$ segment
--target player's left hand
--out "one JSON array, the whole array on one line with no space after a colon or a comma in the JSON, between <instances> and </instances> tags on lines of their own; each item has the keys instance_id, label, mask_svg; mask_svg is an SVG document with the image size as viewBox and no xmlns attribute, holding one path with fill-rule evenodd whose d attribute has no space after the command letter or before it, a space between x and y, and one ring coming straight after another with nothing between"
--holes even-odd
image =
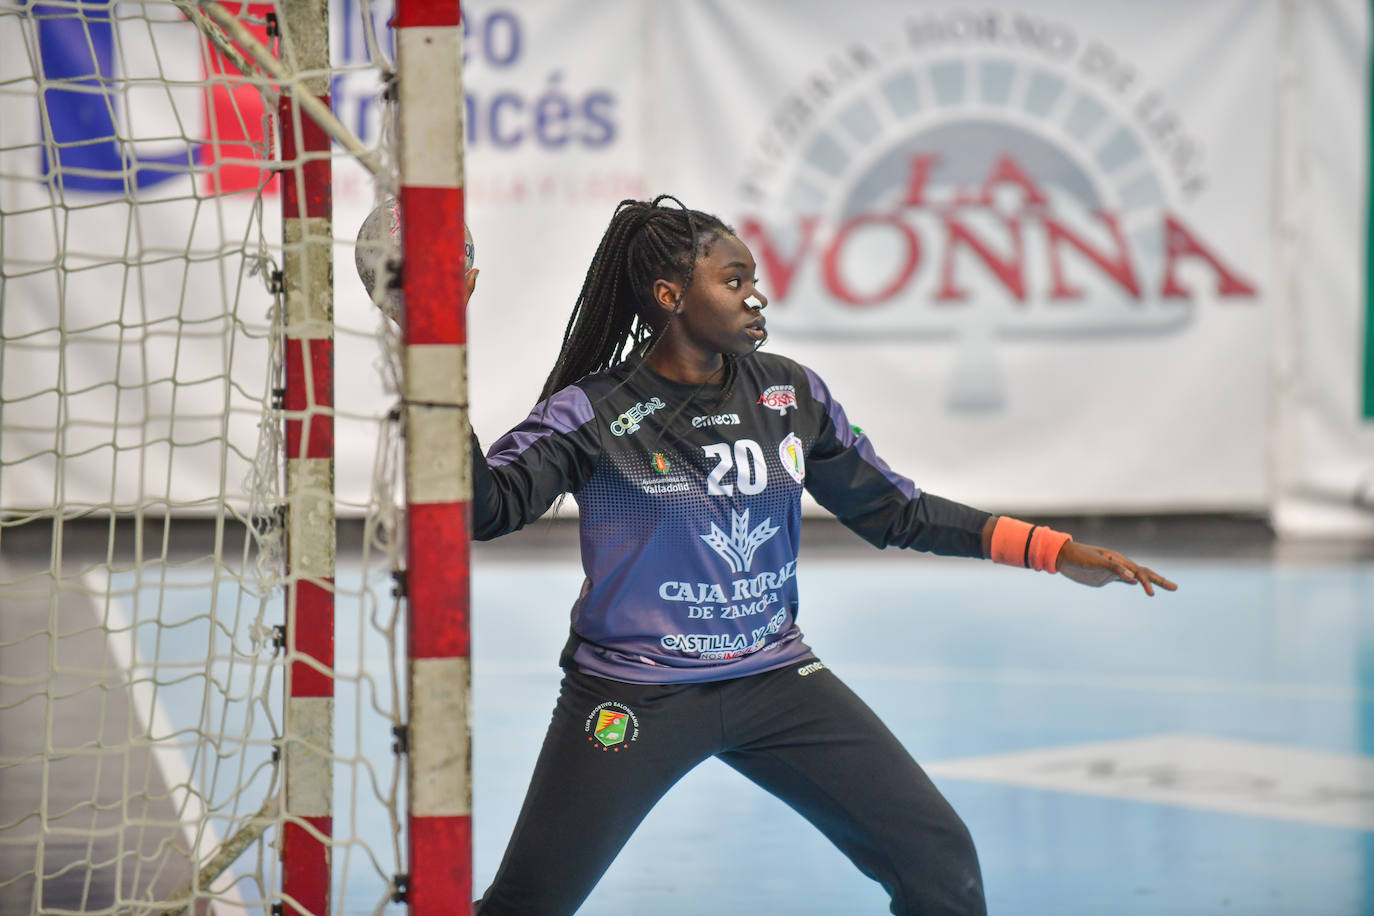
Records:
<instances>
[{"instance_id":1,"label":"player's left hand","mask_svg":"<svg viewBox=\"0 0 1374 916\"><path fill-rule=\"evenodd\" d=\"M465 302L470 302L476 288L479 271L478 267L467 270L465 277L466 293Z\"/></svg>"},{"instance_id":2,"label":"player's left hand","mask_svg":"<svg viewBox=\"0 0 1374 916\"><path fill-rule=\"evenodd\" d=\"M1139 584L1149 596L1154 596L1154 586L1170 591L1177 590L1177 585L1152 570L1133 561L1116 551L1068 540L1064 545L1057 558L1056 565L1059 573L1078 583L1095 587L1118 581L1128 584Z\"/></svg>"}]
</instances>

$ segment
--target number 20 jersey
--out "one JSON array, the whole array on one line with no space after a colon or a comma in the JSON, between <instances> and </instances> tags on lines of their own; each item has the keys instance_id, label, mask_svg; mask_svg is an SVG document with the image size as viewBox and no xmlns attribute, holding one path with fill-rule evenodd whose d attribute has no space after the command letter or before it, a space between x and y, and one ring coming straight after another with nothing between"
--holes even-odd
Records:
<instances>
[{"instance_id":1,"label":"number 20 jersey","mask_svg":"<svg viewBox=\"0 0 1374 916\"><path fill-rule=\"evenodd\" d=\"M570 491L578 502L584 583L572 609L572 635L563 663L594 676L638 683L698 682L740 676L782 667L812 655L796 623L799 607L796 575L803 490L876 547L899 546L956 556L981 557L985 513L924 492L886 465L813 371L781 356L757 353L740 359L735 384L723 400L720 387L679 384L631 362L584 378L537 405L525 421L492 445L484 461L474 437L473 535L482 541L512 531L540 517L560 494Z\"/></svg>"}]
</instances>

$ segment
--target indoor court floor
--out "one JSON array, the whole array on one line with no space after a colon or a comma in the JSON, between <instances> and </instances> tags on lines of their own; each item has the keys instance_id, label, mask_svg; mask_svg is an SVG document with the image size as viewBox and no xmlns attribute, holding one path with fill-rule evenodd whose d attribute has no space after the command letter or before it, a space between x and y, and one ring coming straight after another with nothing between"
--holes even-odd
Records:
<instances>
[{"instance_id":1,"label":"indoor court floor","mask_svg":"<svg viewBox=\"0 0 1374 916\"><path fill-rule=\"evenodd\" d=\"M1063 579L976 562L870 549L832 522L809 523L799 568L802 628L819 657L874 708L928 771L970 827L981 857L990 912L999 916L1355 916L1374 913L1374 543L1275 545L1256 521L1218 519L1080 521L1060 522L1081 540L1119 548L1178 582L1179 592L1148 598L1136 587L1083 588ZM798 815L715 760L693 771L652 811L580 912L591 915L788 914L831 916L887 912L885 896ZM474 551L474 781L475 881L479 893L496 869L553 706L570 603L581 583L573 524L547 523ZM341 750L354 745L381 770L389 765L391 740L384 721L349 735L356 692L338 692L336 739ZM354 915L375 912L385 885L355 858L346 870L336 852L338 911ZM352 774L337 770L336 804L359 835L388 845L386 812L352 794ZM357 610L340 604L338 658L380 658L349 643ZM11 771L3 794L29 792ZM23 901L7 900L0 913L28 913ZM340 587L359 575L345 566L341 550ZM172 601L199 600L174 589Z\"/></svg>"},{"instance_id":2,"label":"indoor court floor","mask_svg":"<svg viewBox=\"0 0 1374 916\"><path fill-rule=\"evenodd\" d=\"M1251 525L1179 521L1164 527L1064 524L1082 540L1119 548L1177 581L1180 590L1152 598L1124 585L1091 590L1057 578L980 563L871 549L837 526L823 523L799 562L802 628L821 659L873 707L927 769L970 827L982 861L990 913L1006 916L1203 916L1351 916L1374 913L1374 544L1276 548ZM796 814L715 760L691 773L650 815L580 912L591 914L854 914L887 912L885 896ZM493 874L551 709L558 678L552 665L566 632L566 605L581 581L573 556L511 567L479 558L475 571L475 776L478 884Z\"/></svg>"}]
</instances>

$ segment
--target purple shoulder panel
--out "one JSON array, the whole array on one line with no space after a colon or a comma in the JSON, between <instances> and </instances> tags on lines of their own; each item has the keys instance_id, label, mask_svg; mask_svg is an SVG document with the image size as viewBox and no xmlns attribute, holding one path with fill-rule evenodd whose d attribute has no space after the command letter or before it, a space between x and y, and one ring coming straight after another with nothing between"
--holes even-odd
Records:
<instances>
[{"instance_id":1,"label":"purple shoulder panel","mask_svg":"<svg viewBox=\"0 0 1374 916\"><path fill-rule=\"evenodd\" d=\"M494 443L488 451L487 458L489 466L504 466L514 461L538 440L548 435L571 433L593 418L594 412L590 399L580 387L573 385L563 389L536 405L525 420Z\"/></svg>"},{"instance_id":2,"label":"purple shoulder panel","mask_svg":"<svg viewBox=\"0 0 1374 916\"><path fill-rule=\"evenodd\" d=\"M876 453L868 437L856 434L842 406L834 400L822 379L807 366L799 366L805 373L814 399L821 403L835 427L837 438L843 447L856 449L861 459L880 473L908 499L916 499L921 491L911 480L896 472Z\"/></svg>"}]
</instances>

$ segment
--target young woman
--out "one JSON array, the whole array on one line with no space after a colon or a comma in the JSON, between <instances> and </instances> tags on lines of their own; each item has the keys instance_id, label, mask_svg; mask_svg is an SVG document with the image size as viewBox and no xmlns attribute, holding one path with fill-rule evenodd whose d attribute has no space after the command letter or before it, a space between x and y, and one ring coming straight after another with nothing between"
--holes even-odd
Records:
<instances>
[{"instance_id":1,"label":"young woman","mask_svg":"<svg viewBox=\"0 0 1374 916\"><path fill-rule=\"evenodd\" d=\"M585 582L573 605L560 695L514 834L493 883L475 909L484 916L570 913L578 908L651 807L689 770L713 755L791 805L889 893L892 913L982 914L985 906L977 857L966 827L910 755L867 706L818 660L797 626L796 570L802 488L875 547L897 546L1035 568L1096 586L1118 581L1173 590L1174 584L1116 552L1074 542L1067 534L986 513L925 492L887 466L812 369L757 349L768 336L750 250L719 219L663 197L619 204L590 267L539 405L483 457L474 437L474 536L489 540L534 521L564 492L577 498Z\"/></svg>"}]
</instances>

